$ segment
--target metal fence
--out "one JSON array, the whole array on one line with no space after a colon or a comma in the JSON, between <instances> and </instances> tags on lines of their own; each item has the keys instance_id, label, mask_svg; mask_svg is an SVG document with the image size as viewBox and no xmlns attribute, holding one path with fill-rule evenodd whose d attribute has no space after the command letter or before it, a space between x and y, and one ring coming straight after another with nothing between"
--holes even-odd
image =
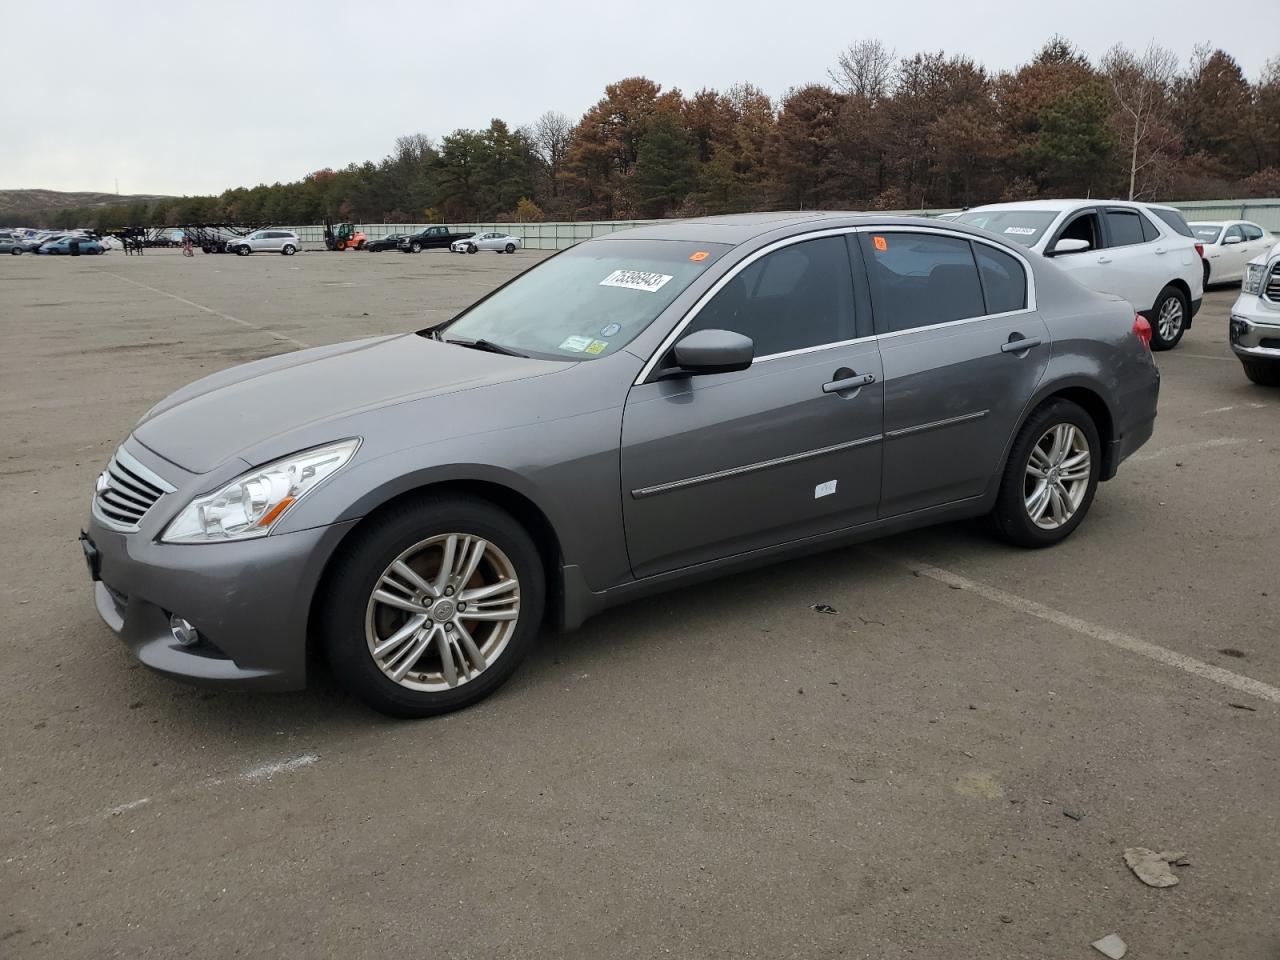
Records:
<instances>
[{"instance_id":1,"label":"metal fence","mask_svg":"<svg viewBox=\"0 0 1280 960\"><path fill-rule=\"evenodd\" d=\"M448 224L451 229L460 232L500 232L519 237L525 248L549 250L566 248L584 240L621 230L661 222L654 220L596 221L520 223L498 222ZM1280 198L1252 200L1222 200L1175 202L1167 204L1180 209L1188 220L1243 219L1253 221L1272 233L1280 233ZM372 239L392 234L405 234L421 231L431 224L384 224L356 224L356 228ZM287 227L299 235L308 248L323 246L323 225L306 225ZM886 214L936 216L953 210L939 208L892 211L881 211Z\"/></svg>"}]
</instances>

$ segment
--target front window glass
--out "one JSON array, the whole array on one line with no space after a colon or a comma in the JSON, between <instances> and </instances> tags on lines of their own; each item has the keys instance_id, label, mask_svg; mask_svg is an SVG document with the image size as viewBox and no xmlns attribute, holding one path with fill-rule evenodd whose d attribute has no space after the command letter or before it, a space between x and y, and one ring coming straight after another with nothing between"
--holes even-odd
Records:
<instances>
[{"instance_id":1,"label":"front window glass","mask_svg":"<svg viewBox=\"0 0 1280 960\"><path fill-rule=\"evenodd\" d=\"M616 352L644 330L687 286L731 248L725 244L654 240L602 239L584 242L536 266L467 311L438 332L441 339L482 340L521 353L553 359L586 360Z\"/></svg>"},{"instance_id":2,"label":"front window glass","mask_svg":"<svg viewBox=\"0 0 1280 960\"><path fill-rule=\"evenodd\" d=\"M1038 211L993 210L989 211L973 211L962 213L955 218L958 222L969 224L1000 235L1007 241L1012 241L1027 247L1033 247L1059 215L1059 211Z\"/></svg>"}]
</instances>

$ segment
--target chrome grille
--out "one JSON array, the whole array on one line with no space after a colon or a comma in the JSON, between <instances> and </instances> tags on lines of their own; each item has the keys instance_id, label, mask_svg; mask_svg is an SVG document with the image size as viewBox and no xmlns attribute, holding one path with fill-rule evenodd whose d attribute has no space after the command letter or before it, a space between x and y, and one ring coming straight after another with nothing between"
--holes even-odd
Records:
<instances>
[{"instance_id":1,"label":"chrome grille","mask_svg":"<svg viewBox=\"0 0 1280 960\"><path fill-rule=\"evenodd\" d=\"M1272 265L1266 279L1263 294L1266 299L1275 302L1280 302L1280 261Z\"/></svg>"},{"instance_id":2,"label":"chrome grille","mask_svg":"<svg viewBox=\"0 0 1280 960\"><path fill-rule=\"evenodd\" d=\"M121 531L136 531L140 523L152 506L166 493L172 492L176 489L121 448L115 454L97 480L93 502L93 509L98 518L108 526Z\"/></svg>"}]
</instances>

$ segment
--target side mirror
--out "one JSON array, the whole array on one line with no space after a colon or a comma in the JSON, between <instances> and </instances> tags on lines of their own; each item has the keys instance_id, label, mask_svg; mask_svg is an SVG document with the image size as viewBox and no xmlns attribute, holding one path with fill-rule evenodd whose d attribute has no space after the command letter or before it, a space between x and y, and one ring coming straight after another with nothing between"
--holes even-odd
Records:
<instances>
[{"instance_id":1,"label":"side mirror","mask_svg":"<svg viewBox=\"0 0 1280 960\"><path fill-rule=\"evenodd\" d=\"M1225 237L1222 241L1223 245L1227 245L1238 244L1242 242L1242 237L1235 235Z\"/></svg>"},{"instance_id":2,"label":"side mirror","mask_svg":"<svg viewBox=\"0 0 1280 960\"><path fill-rule=\"evenodd\" d=\"M1049 253L1054 256L1064 254L1078 253L1086 251L1091 248L1091 244L1086 240L1074 238L1062 238L1057 242Z\"/></svg>"},{"instance_id":3,"label":"side mirror","mask_svg":"<svg viewBox=\"0 0 1280 960\"><path fill-rule=\"evenodd\" d=\"M754 344L750 338L734 332L717 329L706 329L687 335L676 343L672 353L677 367L665 375L672 376L723 373L743 370L750 367L754 358Z\"/></svg>"}]
</instances>

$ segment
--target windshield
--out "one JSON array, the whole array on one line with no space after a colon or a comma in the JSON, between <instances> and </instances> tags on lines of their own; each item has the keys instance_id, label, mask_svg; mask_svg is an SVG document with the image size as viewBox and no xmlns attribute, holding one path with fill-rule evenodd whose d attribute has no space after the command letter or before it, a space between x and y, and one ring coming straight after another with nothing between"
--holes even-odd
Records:
<instances>
[{"instance_id":1,"label":"windshield","mask_svg":"<svg viewBox=\"0 0 1280 960\"><path fill-rule=\"evenodd\" d=\"M1013 241L1027 247L1033 247L1059 215L1060 211L1037 211L994 210L990 211L972 211L962 213L955 219L959 222L969 224L999 234L1007 240Z\"/></svg>"},{"instance_id":2,"label":"windshield","mask_svg":"<svg viewBox=\"0 0 1280 960\"><path fill-rule=\"evenodd\" d=\"M1212 244L1216 242L1222 230L1221 226L1205 224L1202 225L1190 224L1192 231L1195 238L1205 243Z\"/></svg>"},{"instance_id":3,"label":"windshield","mask_svg":"<svg viewBox=\"0 0 1280 960\"><path fill-rule=\"evenodd\" d=\"M542 263L477 304L438 332L442 340L483 341L521 353L555 359L589 360L618 351L645 329L691 282L731 248L724 244L653 240L604 239L584 242Z\"/></svg>"}]
</instances>

